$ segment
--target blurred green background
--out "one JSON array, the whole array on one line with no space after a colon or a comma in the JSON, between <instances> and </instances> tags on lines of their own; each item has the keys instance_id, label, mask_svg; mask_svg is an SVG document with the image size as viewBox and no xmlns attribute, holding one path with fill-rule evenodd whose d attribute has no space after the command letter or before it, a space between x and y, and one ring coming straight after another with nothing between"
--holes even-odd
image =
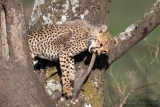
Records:
<instances>
[{"instance_id":1,"label":"blurred green background","mask_svg":"<svg viewBox=\"0 0 160 107\"><path fill-rule=\"evenodd\" d=\"M143 99L144 100L149 100L153 102L149 104L156 104L155 102L157 99L159 104L160 102L160 84L159 86L160 80L160 65L159 61L160 55L159 56L160 36L160 26L159 26L154 30L144 39L140 42L124 55L113 63L110 67L105 74L105 89L106 103L106 107L115 106L115 107L122 103L126 99L132 99L136 101L133 103L134 102L127 103L129 104L135 104L135 105L135 107L144 107L148 104L147 102L143 103L140 104L142 105L136 105L135 103L139 100ZM136 21L143 17L144 13L147 12L156 1L157 0L112 0L110 10L109 23L109 27L112 35L115 35L123 31L130 25ZM33 7L33 5L34 1L30 0L24 0L25 6L26 18L27 24ZM146 87L141 88L137 88L142 86ZM146 86L148 84L152 84L153 85ZM129 106L130 105L126 105L125 107ZM154 106L157 107L159 106Z\"/></svg>"}]
</instances>

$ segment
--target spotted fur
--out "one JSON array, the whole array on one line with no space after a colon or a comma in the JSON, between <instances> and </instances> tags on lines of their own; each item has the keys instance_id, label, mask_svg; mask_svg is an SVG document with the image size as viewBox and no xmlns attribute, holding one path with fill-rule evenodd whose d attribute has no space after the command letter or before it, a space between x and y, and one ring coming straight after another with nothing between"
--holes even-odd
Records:
<instances>
[{"instance_id":1,"label":"spotted fur","mask_svg":"<svg viewBox=\"0 0 160 107\"><path fill-rule=\"evenodd\" d=\"M72 94L73 89L71 85L71 81L73 81L75 77L75 72L74 59L73 57L78 54L86 50L87 48L91 52L98 53L96 54L101 54L104 52L108 52L114 43L114 41L112 38L111 34L110 34L106 25L104 25L101 27L96 27L87 23L87 22L80 20L76 20L78 21L74 21L66 22L63 24L56 25L45 27L40 30L36 31L31 34L28 35L28 39L30 51L32 57L34 60L36 56L40 57L44 59L53 60L55 60L59 58L61 70L62 72L62 79L61 77L63 88L63 94L67 94L67 97L72 97L73 92ZM37 63L36 59L33 63L33 65Z\"/></svg>"}]
</instances>

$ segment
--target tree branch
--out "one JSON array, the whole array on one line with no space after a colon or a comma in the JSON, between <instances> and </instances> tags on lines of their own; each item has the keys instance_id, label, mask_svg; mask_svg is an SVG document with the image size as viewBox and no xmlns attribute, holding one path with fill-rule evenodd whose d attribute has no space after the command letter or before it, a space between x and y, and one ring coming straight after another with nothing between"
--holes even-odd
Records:
<instances>
[{"instance_id":1,"label":"tree branch","mask_svg":"<svg viewBox=\"0 0 160 107\"><path fill-rule=\"evenodd\" d=\"M90 73L94 64L96 57L96 55L94 54L92 54L92 58L90 62L89 66L87 70L84 70L81 68L80 67L76 74L76 76L74 82L74 97L76 98L78 96L80 89L81 91L81 86L82 86L87 77Z\"/></svg>"},{"instance_id":2,"label":"tree branch","mask_svg":"<svg viewBox=\"0 0 160 107\"><path fill-rule=\"evenodd\" d=\"M147 13L145 13L143 17L138 21L131 25L124 31L118 34L117 34L115 38L119 39L118 40L118 45L113 48L109 53L109 57L108 62L110 66L115 60L116 60L124 54L129 50L136 44L145 37L154 29L160 24L160 0L157 0L157 1L151 8Z\"/></svg>"}]
</instances>

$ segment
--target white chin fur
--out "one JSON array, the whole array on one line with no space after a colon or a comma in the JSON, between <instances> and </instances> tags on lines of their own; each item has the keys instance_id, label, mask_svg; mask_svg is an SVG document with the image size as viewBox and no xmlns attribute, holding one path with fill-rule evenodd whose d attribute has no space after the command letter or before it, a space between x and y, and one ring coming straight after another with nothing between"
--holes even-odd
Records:
<instances>
[{"instance_id":1,"label":"white chin fur","mask_svg":"<svg viewBox=\"0 0 160 107\"><path fill-rule=\"evenodd\" d=\"M91 54L91 51L92 53L91 48L94 46L95 42L94 40L91 40L91 44L88 49Z\"/></svg>"}]
</instances>

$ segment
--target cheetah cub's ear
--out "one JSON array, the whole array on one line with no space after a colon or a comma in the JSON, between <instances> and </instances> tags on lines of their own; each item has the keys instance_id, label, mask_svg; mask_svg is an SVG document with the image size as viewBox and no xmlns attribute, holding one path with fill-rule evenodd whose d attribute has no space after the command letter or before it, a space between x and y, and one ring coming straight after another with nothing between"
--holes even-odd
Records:
<instances>
[{"instance_id":1,"label":"cheetah cub's ear","mask_svg":"<svg viewBox=\"0 0 160 107\"><path fill-rule=\"evenodd\" d=\"M108 28L107 25L103 25L102 27L101 25L100 32L98 33L102 33L107 32Z\"/></svg>"}]
</instances>

